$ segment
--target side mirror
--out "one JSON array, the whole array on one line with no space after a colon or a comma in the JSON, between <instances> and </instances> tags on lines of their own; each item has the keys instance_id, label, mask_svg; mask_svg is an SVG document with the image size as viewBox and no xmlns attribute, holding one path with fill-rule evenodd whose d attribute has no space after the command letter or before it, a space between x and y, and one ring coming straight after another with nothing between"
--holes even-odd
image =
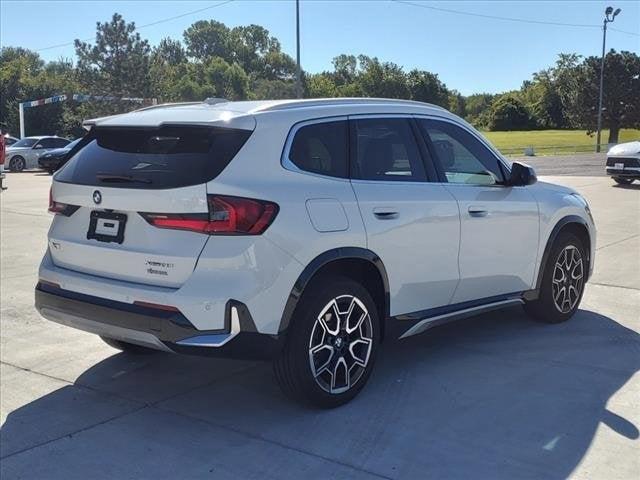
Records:
<instances>
[{"instance_id":1,"label":"side mirror","mask_svg":"<svg viewBox=\"0 0 640 480\"><path fill-rule=\"evenodd\" d=\"M508 181L508 186L525 186L534 184L537 180L537 178L534 168L526 164L518 162L513 162L511 168L511 174Z\"/></svg>"},{"instance_id":2,"label":"side mirror","mask_svg":"<svg viewBox=\"0 0 640 480\"><path fill-rule=\"evenodd\" d=\"M42 149L44 148L42 144L37 144L32 148L37 149Z\"/></svg>"}]
</instances>

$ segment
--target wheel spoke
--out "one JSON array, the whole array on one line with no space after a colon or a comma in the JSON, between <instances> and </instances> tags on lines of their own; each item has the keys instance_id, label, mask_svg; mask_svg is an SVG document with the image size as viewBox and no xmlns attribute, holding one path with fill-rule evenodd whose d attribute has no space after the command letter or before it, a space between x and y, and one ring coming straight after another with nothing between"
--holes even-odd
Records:
<instances>
[{"instance_id":1,"label":"wheel spoke","mask_svg":"<svg viewBox=\"0 0 640 480\"><path fill-rule=\"evenodd\" d=\"M329 306L325 307L318 319L325 331L330 335L338 335L341 326L340 315L337 304L334 299Z\"/></svg>"},{"instance_id":2,"label":"wheel spoke","mask_svg":"<svg viewBox=\"0 0 640 480\"><path fill-rule=\"evenodd\" d=\"M345 321L345 329L348 334L350 334L356 330L359 329L364 319L368 314L364 306L354 297ZM354 326L352 320L353 318L357 319Z\"/></svg>"},{"instance_id":3,"label":"wheel spoke","mask_svg":"<svg viewBox=\"0 0 640 480\"><path fill-rule=\"evenodd\" d=\"M315 351L310 353L311 359L311 363L314 377L317 377L324 373L329 367L334 356L334 349L330 346L322 345L317 347ZM316 367L316 354L320 353L321 350L328 350L329 354L328 358L318 367Z\"/></svg>"},{"instance_id":4,"label":"wheel spoke","mask_svg":"<svg viewBox=\"0 0 640 480\"><path fill-rule=\"evenodd\" d=\"M353 341L349 346L349 351L354 360L355 363L363 367L365 367L368 361L371 350L372 340L368 338L360 338ZM360 350L360 353L358 354L357 350Z\"/></svg>"},{"instance_id":5,"label":"wheel spoke","mask_svg":"<svg viewBox=\"0 0 640 480\"><path fill-rule=\"evenodd\" d=\"M344 357L340 357L336 362L332 374L332 378L331 389L332 393L340 393L349 389L350 387L350 373L346 361ZM342 384L339 383L341 375L343 380Z\"/></svg>"}]
</instances>

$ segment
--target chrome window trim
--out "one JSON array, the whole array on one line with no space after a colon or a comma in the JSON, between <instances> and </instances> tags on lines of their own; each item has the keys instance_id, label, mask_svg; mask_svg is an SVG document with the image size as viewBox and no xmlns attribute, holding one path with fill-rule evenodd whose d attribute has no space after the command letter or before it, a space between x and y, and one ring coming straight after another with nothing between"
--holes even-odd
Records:
<instances>
[{"instance_id":1,"label":"chrome window trim","mask_svg":"<svg viewBox=\"0 0 640 480\"><path fill-rule=\"evenodd\" d=\"M347 178L326 175L301 169L290 160L289 155L292 144L296 134L302 128L306 126L323 123L327 123L343 121L348 121L348 115L341 115L339 116L323 117L305 120L294 124L289 131L283 148L283 152L281 156L281 164L284 169L297 173L308 175L320 178L345 182L350 182L350 174L347 170ZM347 159L349 154L347 146ZM350 134L347 130L347 136Z\"/></svg>"}]
</instances>

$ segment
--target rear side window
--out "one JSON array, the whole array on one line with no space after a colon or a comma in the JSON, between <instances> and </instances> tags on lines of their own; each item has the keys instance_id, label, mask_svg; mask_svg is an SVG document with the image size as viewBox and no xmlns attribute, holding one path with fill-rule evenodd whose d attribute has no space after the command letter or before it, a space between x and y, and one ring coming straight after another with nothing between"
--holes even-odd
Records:
<instances>
[{"instance_id":1,"label":"rear side window","mask_svg":"<svg viewBox=\"0 0 640 480\"><path fill-rule=\"evenodd\" d=\"M308 172L335 177L346 178L348 174L347 160L348 152L348 126L347 121L333 121L329 122L315 123L300 127L296 132L289 150L288 159L301 170Z\"/></svg>"},{"instance_id":2,"label":"rear side window","mask_svg":"<svg viewBox=\"0 0 640 480\"><path fill-rule=\"evenodd\" d=\"M140 128L96 128L83 141L84 145L74 155L56 177L57 181L84 185L147 189L163 189L176 188L206 183L221 173L245 143L252 132L245 130L211 127L176 126L150 129Z\"/></svg>"},{"instance_id":3,"label":"rear side window","mask_svg":"<svg viewBox=\"0 0 640 480\"><path fill-rule=\"evenodd\" d=\"M426 181L425 169L415 137L408 119L404 118L377 118L369 119L353 120L355 152L352 163L352 178L366 180L393 181Z\"/></svg>"}]
</instances>

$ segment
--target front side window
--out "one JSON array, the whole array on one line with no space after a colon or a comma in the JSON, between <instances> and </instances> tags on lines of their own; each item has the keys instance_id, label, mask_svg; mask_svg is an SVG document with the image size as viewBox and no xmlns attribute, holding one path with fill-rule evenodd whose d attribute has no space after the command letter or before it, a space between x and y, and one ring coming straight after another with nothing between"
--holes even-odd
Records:
<instances>
[{"instance_id":1,"label":"front side window","mask_svg":"<svg viewBox=\"0 0 640 480\"><path fill-rule=\"evenodd\" d=\"M433 146L434 152L448 183L482 185L495 185L503 182L503 175L497 159L494 154L469 132L451 123L435 120L419 119L419 123L423 132L428 138Z\"/></svg>"},{"instance_id":2,"label":"front side window","mask_svg":"<svg viewBox=\"0 0 640 480\"><path fill-rule=\"evenodd\" d=\"M366 180L393 181L426 181L426 175L419 149L408 118L371 118L352 121L354 132L355 154L352 160L352 178Z\"/></svg>"},{"instance_id":3,"label":"front side window","mask_svg":"<svg viewBox=\"0 0 640 480\"><path fill-rule=\"evenodd\" d=\"M300 127L296 132L289 150L288 157L291 162L301 170L308 172L324 175L343 178L347 178L348 134L348 126L347 121L329 121L331 122L314 123Z\"/></svg>"}]
</instances>

